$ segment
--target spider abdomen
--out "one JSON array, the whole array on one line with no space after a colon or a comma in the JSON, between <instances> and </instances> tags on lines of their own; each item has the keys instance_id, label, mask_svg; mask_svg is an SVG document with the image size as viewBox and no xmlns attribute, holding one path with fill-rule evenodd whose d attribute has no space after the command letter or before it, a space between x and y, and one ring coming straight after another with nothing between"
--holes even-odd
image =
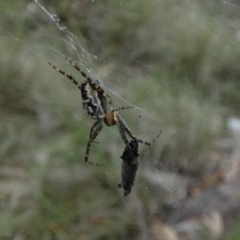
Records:
<instances>
[{"instance_id":1,"label":"spider abdomen","mask_svg":"<svg viewBox=\"0 0 240 240\"><path fill-rule=\"evenodd\" d=\"M99 97L98 95L99 95L97 91L92 89L88 82L86 81L85 81L81 84L80 88L82 97L82 103L83 107L87 112L87 114L93 118L97 119L101 119L105 117L105 112Z\"/></svg>"}]
</instances>

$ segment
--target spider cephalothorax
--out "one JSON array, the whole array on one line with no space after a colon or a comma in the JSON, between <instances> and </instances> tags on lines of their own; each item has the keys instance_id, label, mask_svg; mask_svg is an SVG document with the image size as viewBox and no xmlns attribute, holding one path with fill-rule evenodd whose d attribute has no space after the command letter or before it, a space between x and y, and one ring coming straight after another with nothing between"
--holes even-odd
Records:
<instances>
[{"instance_id":1,"label":"spider cephalothorax","mask_svg":"<svg viewBox=\"0 0 240 240\"><path fill-rule=\"evenodd\" d=\"M93 80L72 61L69 59L66 60L86 79L83 83L79 84L75 78L71 75L67 74L65 71L61 70L50 63L49 64L56 70L67 77L71 81L80 89L82 97L82 101L83 107L87 112L87 114L96 120L90 130L90 134L89 139L86 150L85 161L95 165L102 165L93 163L88 161L88 157L90 149L91 144L96 138L103 127L103 121L108 127L112 126L117 125L121 136L125 144L128 145L128 142L126 134L134 140L143 144L147 145L151 145L159 136L161 132L160 132L155 139L150 142L147 142L137 138L133 135L131 131L125 122L121 117L117 111L127 109L134 108L130 106L128 107L113 108L111 99L109 95L102 89L97 80Z\"/></svg>"},{"instance_id":2,"label":"spider cephalothorax","mask_svg":"<svg viewBox=\"0 0 240 240\"><path fill-rule=\"evenodd\" d=\"M129 195L134 184L136 174L138 169L139 163L138 142L139 141L133 140L127 145L126 145L125 149L121 157L122 161L121 168L121 174L122 180L118 185L118 187L123 188L124 192L124 196L125 196Z\"/></svg>"}]
</instances>

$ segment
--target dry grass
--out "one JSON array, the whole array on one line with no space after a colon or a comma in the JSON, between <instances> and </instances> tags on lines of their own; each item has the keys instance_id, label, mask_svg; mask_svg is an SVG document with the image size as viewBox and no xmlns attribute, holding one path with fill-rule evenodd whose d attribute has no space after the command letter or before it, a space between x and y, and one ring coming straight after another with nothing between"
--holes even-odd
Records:
<instances>
[{"instance_id":1,"label":"dry grass","mask_svg":"<svg viewBox=\"0 0 240 240\"><path fill-rule=\"evenodd\" d=\"M156 226L162 225L160 219L167 215L173 206L171 201L167 203L167 199L178 199L177 189L186 187L186 177L195 175L200 178L208 171L216 166L219 162L210 161L217 140L226 136L224 125L224 118L238 111L240 99L238 84L240 73L238 65L239 51L236 24L240 22L228 16L233 9L228 10L226 14L216 11L222 7L221 3L201 3L197 1L149 1L125 1L117 2L107 0L103 2L95 1L65 1L61 3L57 1L46 2L45 7L58 15L62 21L78 38L82 46L89 52L98 56L97 60L85 54L79 59L79 63L90 69L93 77L100 76L113 99L116 106L135 104L135 110L122 113L131 128L140 138L151 139L161 128L163 132L160 138L152 147L141 147L141 164L134 189L129 197L124 198L122 191L115 188L120 179L119 158L124 148L116 128L109 129L105 127L99 137L100 143L93 146L90 157L96 162L106 163L106 168L95 168L82 162L90 127L92 122L82 110L80 95L77 89L64 78L48 66L48 61L81 78L65 61L61 54L77 58L72 48L63 41L67 37L53 25L46 15L27 1L20 3L3 3L1 15L0 66L1 77L0 86L0 109L1 113L0 128L0 239L107 239L131 239L148 238L155 235ZM170 184L180 171L183 179ZM154 180L161 176L159 185ZM76 49L83 54L80 46ZM115 93L130 103L113 94Z\"/></svg>"}]
</instances>

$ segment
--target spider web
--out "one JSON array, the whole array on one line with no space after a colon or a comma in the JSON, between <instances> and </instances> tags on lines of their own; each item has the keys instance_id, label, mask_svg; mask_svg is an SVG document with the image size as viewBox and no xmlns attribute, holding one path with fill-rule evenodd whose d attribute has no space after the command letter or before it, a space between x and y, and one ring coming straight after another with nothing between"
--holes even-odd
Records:
<instances>
[{"instance_id":1,"label":"spider web","mask_svg":"<svg viewBox=\"0 0 240 240\"><path fill-rule=\"evenodd\" d=\"M166 122L161 116L161 114L175 117L181 112L173 112L167 105L164 113L158 112L153 108L144 107L144 103L139 104L129 100L131 93L138 89L145 88L141 77L130 72L123 76L123 81L118 79L113 82L108 77L107 70L103 69L100 73L96 65L108 65L109 63L104 62L95 55L89 52L86 47L88 44L78 37L71 31L71 27L66 26L61 23L61 18L54 14L54 6L49 5L45 6L41 1L35 0L34 2L30 2L26 5L18 3L18 7L26 9L24 13L27 17L31 19L32 23L40 27L38 33L31 32L31 27L18 22L17 17L9 9L0 9L5 12L5 15L9 18L17 25L23 28L29 33L30 37L26 40L12 34L7 27L1 26L2 29L11 39L21 43L25 42L24 51L31 54L37 55L41 64L47 68L48 58L46 52L50 58L58 59L58 62L52 63L64 69L69 69L63 56L67 56L76 61L92 78L101 80L104 87L114 98L115 105L119 105L134 106L135 110L128 113L131 117L137 116L141 116L142 129L136 129L139 134L151 138L151 132L155 132L158 129L164 129ZM240 7L232 1L223 1L220 3L211 3L213 12L205 14L215 22L214 16L219 10L228 15L232 14L232 19L239 24L239 17L236 10ZM210 57L214 57L224 62L224 56L219 53L224 52L231 51L238 46L238 35L236 39L232 39L223 44L224 49L217 49L217 51L209 53ZM211 29L202 24L193 20L193 25L201 29L207 34L211 33ZM139 66L145 71L152 72L155 71L151 65L142 61ZM161 102L161 93L153 95L148 89L148 99L158 98ZM75 101L75 97L78 93L73 96L63 96L66 101ZM191 36L191 29L185 33L193 43L197 40ZM182 12L176 13L179 19L183 18L185 11L183 4ZM148 5L153 5L158 3L166 4L166 1L151 1ZM128 4L120 1L117 5L124 11L124 7ZM212 34L218 41L221 36L221 32ZM56 75L56 79L48 82L55 85L60 77ZM94 1L93 0L91 6L93 17L95 9ZM81 113L77 111L68 109L76 116ZM193 7L201 13L201 8L197 4ZM49 26L41 25L37 22L45 21ZM81 77L77 73L73 73L75 77L81 81ZM204 89L201 93L203 98L204 94L210 90ZM161 88L164 92L165 84L167 83L161 83ZM177 126L177 130L172 132L182 132L181 128ZM168 34L174 32L175 29L168 29ZM231 68L239 69L238 65L232 65ZM120 75L116 65L113 69ZM59 50L58 44L66 50ZM121 49L119 52L119 62L121 59ZM185 0L186 7L191 4ZM229 70L229 66L225 69L221 69L221 71ZM49 35L48 27L53 33ZM147 118L146 124L144 124L144 118ZM102 45L103 51L107 47ZM176 4L173 0L170 4ZM60 36L56 34L61 31ZM145 84L149 84L146 79ZM169 140L173 134L170 134ZM126 93L122 94L126 89ZM104 8L104 3L101 7ZM189 13L189 18L192 17ZM114 85L117 81L117 86Z\"/></svg>"},{"instance_id":2,"label":"spider web","mask_svg":"<svg viewBox=\"0 0 240 240\"><path fill-rule=\"evenodd\" d=\"M35 0L15 3L18 9L1 4L0 9L3 20L0 24L3 37L0 41L1 45L9 50L3 53L2 61L3 69L1 75L4 80L0 86L1 92L0 103L4 110L27 113L33 120L32 109L37 112L41 135L57 132L59 128L63 131L69 127L63 123L71 121L72 126L81 125L82 135L86 136L82 145L87 143L90 128L94 121L83 111L79 92L75 86L49 66L48 62L71 74L81 83L84 79L66 61L64 56L71 58L92 78L100 80L102 86L112 98L114 107L134 106L134 110L127 110L120 113L136 137L149 141L154 138L160 130L164 130L159 139L150 147L140 146L141 165L140 170L145 177L143 182L137 179L135 185L147 191L154 185L160 186L161 190L170 196L167 200L174 203L173 195L182 198L184 193L178 191L176 182L186 185L187 177L192 178L221 164L219 155L228 147L234 151L238 147L239 115L239 86L240 24L239 5L237 1L176 1L157 0L143 1L117 1L111 4L107 1L100 3L96 1L81 1L80 6L76 2L67 9L72 11L56 13L63 7L45 1ZM116 172L112 173L108 170L104 170L107 176L119 173L120 158L124 145L116 127L104 127L97 139L98 143L91 148L90 157L99 154L116 165ZM26 81L16 81L18 72L22 73ZM57 144L71 146L69 138ZM124 33L115 35L115 28L120 28ZM41 162L46 160L40 153L36 158ZM81 21L87 26L93 27L93 31L83 27ZM88 16L83 12L88 8L84 5L89 5ZM109 22L104 18L104 14L109 14ZM178 174L185 177L180 179L174 177ZM115 42L117 47L112 47L111 42ZM13 115L14 122L19 119ZM74 20L68 22L65 18ZM128 22L131 27L128 31ZM106 150L107 145L111 151ZM75 15L69 18L69 14ZM12 66L7 70L7 66ZM157 14L158 9L161 13Z\"/></svg>"},{"instance_id":3,"label":"spider web","mask_svg":"<svg viewBox=\"0 0 240 240\"><path fill-rule=\"evenodd\" d=\"M63 63L62 69L66 69L66 63L64 64L64 56L71 57L71 59L75 60L80 67L90 76L94 79L100 80L100 84L111 94L111 97L115 99L115 103L119 103L115 106L134 106L135 111L131 111L134 112L129 114L136 119L136 114L138 118L142 118L139 120L144 121L144 117L151 119L153 124L158 124L162 120L149 109L141 107L130 101L126 98L122 97L118 92L118 90L110 80L105 80L108 76L104 73L100 78L98 71L95 66L96 61L102 63L100 64L105 64L95 55L88 52L83 45L76 35L69 30L69 28L62 24L60 18L56 14L52 13L37 0L34 0L39 7L49 18L53 22L52 27L57 29L63 33L63 37L57 40L62 41L65 46L67 53L63 54L56 49L52 49L54 57L58 54ZM145 124L143 122L142 127L139 131L142 131L142 136L145 136L145 138L149 135L147 126L149 123ZM125 87L124 85L128 86L128 81L125 77L123 85L122 83L121 90ZM74 76L77 76L76 78L81 80L81 76L79 76L75 72ZM71 112L76 116L80 113ZM143 66L146 68L151 68L151 66ZM152 134L152 140L156 135ZM88 121L92 124L92 119ZM145 140L151 140L150 136L149 138ZM134 88L130 91L134 91ZM114 131L118 134L116 130ZM152 131L155 133L155 130Z\"/></svg>"},{"instance_id":4,"label":"spider web","mask_svg":"<svg viewBox=\"0 0 240 240\"><path fill-rule=\"evenodd\" d=\"M23 18L32 21L33 27L38 29L32 32L31 27L19 20L20 16L5 8L1 9L2 13L13 22L15 26L21 28L29 34L26 39L10 31L4 25L0 26L2 30L7 37L17 44L22 45L22 58L27 61L28 55L36 56L42 69L39 74L41 76L39 81L51 87L55 86L55 91L59 91L63 95L64 106L60 103L61 99L55 99L54 94L50 93L52 100L44 100L44 93L38 93L32 96L12 89L2 87L3 91L12 93L27 99L33 99L39 103L40 123L46 132L59 123L52 123L51 119L54 115L58 118L66 117L70 114L83 123L82 126L86 135L90 128L93 122L82 109L80 95L76 88L69 83L67 79L65 79L51 69L48 64L49 60L58 67L71 73L79 82L83 81L82 77L68 65L64 57L65 56L69 57L73 60L90 76L94 79L98 79L104 88L111 96L116 107L125 106L134 106L134 110L121 113L135 135L140 138L148 141L152 139L157 135L156 128L158 132L162 129L158 124L162 121L159 117L153 110L139 106L137 102L129 100L127 96L134 90L134 83L130 88L130 82L138 83L138 79L131 79L131 75L136 75L130 73L126 76L120 77L125 81L120 84L121 79L113 82L108 77L108 70L104 70L104 65L108 64L100 59L95 55L89 52L86 47L87 43L81 38L77 37L68 27L61 23L61 19L55 14L52 6L46 6L39 1L32 1L27 4L16 3L20 9L25 10ZM120 156L124 148L116 126L109 130L105 127L99 136L111 134L111 138L116 139L116 149L112 152L117 152L118 156L111 155L116 159L117 164L120 165ZM21 109L30 109L33 107L20 101L10 105L13 107ZM58 84L61 80L66 82L66 86L72 89L71 95L58 87ZM46 68L54 74L54 79L50 79L44 73ZM31 83L17 83L23 88L33 84L34 80L33 78ZM145 154L148 158L149 152L147 147L143 147L139 150L145 149ZM122 94L127 86L131 90L122 96ZM103 66L103 70L99 74L99 69L95 66L99 65ZM141 123L137 126L132 126L135 120ZM21 70L20 66L14 65L14 69ZM147 69L151 69L150 65L141 66ZM42 87L40 83L35 82L36 87ZM114 71L117 71L117 66L114 66ZM146 185L139 185L146 189ZM92 10L94 13L94 7L92 4ZM59 50L59 44L63 50ZM49 109L44 105L50 105ZM102 148L98 144L96 148ZM8 103L2 103L6 106ZM132 122L128 123L132 118ZM117 81L117 86L114 85ZM144 122L148 119L147 123ZM67 109L67 112L63 109ZM34 67L29 63L30 66Z\"/></svg>"}]
</instances>

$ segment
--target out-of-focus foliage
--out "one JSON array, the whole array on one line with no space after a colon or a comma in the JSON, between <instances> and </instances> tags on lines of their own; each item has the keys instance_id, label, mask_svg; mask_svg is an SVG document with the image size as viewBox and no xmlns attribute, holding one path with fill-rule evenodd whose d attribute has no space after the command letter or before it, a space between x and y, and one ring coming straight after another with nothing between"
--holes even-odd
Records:
<instances>
[{"instance_id":1,"label":"out-of-focus foliage","mask_svg":"<svg viewBox=\"0 0 240 240\"><path fill-rule=\"evenodd\" d=\"M79 92L66 80L48 66L48 61L58 64L69 72L73 71L56 52L68 55L67 48L62 40L63 34L34 3L26 1L1 1L0 30L1 34L0 45L0 114L0 239L152 239L162 236L170 240L167 229L161 221L172 212L177 200L182 200L174 190L186 186L179 181L172 185L171 178L167 175L164 186L153 179L167 173L185 178L190 177L200 179L221 163L223 156L216 146L220 139L226 139L225 119L239 111L240 97L239 79L240 75L239 60L240 56L239 23L240 17L234 8L230 8L217 1L145 1L141 0L129 1L88 1L61 1L53 0L40 2L52 13L56 13L61 20L61 24L73 32L87 51L98 57L95 68L101 70L108 69L108 79L121 96L137 106L148 110L160 122L149 129L156 133L162 128L163 133L158 141L148 149L143 148L140 168L133 191L126 199L116 187L120 179L119 157L124 146L119 147L120 139L116 130L104 128L99 139L100 143L93 146L90 154L91 158L107 165L103 168L94 167L83 162L87 140L92 122L82 109ZM140 134L143 126L151 125L150 120L144 118L144 124L132 113L129 118L125 112L130 127L134 125ZM167 191L166 186L172 186L172 194ZM147 132L145 128L142 136L147 140ZM131 77L132 81L127 81L127 87L124 80ZM227 239L236 239L232 233Z\"/></svg>"}]
</instances>

